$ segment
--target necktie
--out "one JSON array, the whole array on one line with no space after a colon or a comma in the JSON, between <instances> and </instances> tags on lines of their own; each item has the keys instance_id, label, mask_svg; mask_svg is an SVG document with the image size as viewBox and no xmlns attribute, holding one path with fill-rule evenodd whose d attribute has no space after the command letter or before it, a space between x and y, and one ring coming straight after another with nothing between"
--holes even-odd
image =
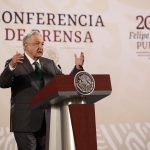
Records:
<instances>
[{"instance_id":1,"label":"necktie","mask_svg":"<svg viewBox=\"0 0 150 150\"><path fill-rule=\"evenodd\" d=\"M35 67L35 72L34 70L35 74L35 78L36 82L40 89L41 88L44 86L44 81L42 76L42 72L40 66L40 65L36 60L33 64Z\"/></svg>"}]
</instances>

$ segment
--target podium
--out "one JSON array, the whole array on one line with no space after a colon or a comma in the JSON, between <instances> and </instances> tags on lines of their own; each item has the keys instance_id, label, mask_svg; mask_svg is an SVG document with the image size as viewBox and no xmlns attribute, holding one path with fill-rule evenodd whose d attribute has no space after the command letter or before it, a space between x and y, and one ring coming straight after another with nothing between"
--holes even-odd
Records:
<instances>
[{"instance_id":1,"label":"podium","mask_svg":"<svg viewBox=\"0 0 150 150\"><path fill-rule=\"evenodd\" d=\"M76 90L74 84L74 76L70 75L57 75L51 80L47 84L44 88L40 90L36 96L32 99L31 106L35 109L46 107L51 104L50 128L49 135L48 149L51 150L97 150L96 128L95 119L95 111L94 104L105 97L111 94L111 85L110 76L106 74L104 75L100 75L92 75L95 80L95 90L89 95L80 95Z\"/></svg>"}]
</instances>

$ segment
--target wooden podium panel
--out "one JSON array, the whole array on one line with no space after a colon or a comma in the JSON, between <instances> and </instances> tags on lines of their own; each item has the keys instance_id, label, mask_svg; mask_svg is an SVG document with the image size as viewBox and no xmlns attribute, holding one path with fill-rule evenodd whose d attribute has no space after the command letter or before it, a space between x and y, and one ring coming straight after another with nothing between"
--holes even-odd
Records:
<instances>
[{"instance_id":1,"label":"wooden podium panel","mask_svg":"<svg viewBox=\"0 0 150 150\"><path fill-rule=\"evenodd\" d=\"M71 120L73 131L74 138L76 150L97 150L96 133L95 116L95 111L94 104L73 104L69 105L69 108Z\"/></svg>"}]
</instances>

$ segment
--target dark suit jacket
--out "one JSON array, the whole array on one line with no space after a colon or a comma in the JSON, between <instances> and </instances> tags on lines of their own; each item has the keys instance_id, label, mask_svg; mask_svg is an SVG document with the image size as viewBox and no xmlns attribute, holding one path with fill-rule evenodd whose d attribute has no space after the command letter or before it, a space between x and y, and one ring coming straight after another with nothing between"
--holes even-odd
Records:
<instances>
[{"instance_id":1,"label":"dark suit jacket","mask_svg":"<svg viewBox=\"0 0 150 150\"><path fill-rule=\"evenodd\" d=\"M11 103L10 130L14 132L14 131L18 132L33 132L38 130L41 126L43 119L44 113L44 109L31 109L30 105L33 95L34 97L39 90L39 88L34 78L34 70L32 66L26 56L24 56L24 58L23 63L18 63L15 69L16 70L11 71L9 67L9 64L10 60L7 61L6 64L5 68L0 77L0 87L4 88L8 88L11 87ZM62 74L62 73L56 66L53 60L48 59L43 57L42 56L39 60L41 65L41 69L43 74L44 82L45 84L50 80L57 74ZM71 73L71 74L75 74L79 71L75 66Z\"/></svg>"}]
</instances>

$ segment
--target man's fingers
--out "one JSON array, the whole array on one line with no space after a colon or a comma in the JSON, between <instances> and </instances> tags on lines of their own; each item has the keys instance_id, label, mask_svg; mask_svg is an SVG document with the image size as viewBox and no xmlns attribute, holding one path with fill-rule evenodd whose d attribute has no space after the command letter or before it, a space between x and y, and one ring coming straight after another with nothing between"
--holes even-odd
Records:
<instances>
[{"instance_id":1,"label":"man's fingers","mask_svg":"<svg viewBox=\"0 0 150 150\"><path fill-rule=\"evenodd\" d=\"M23 63L23 61L22 60L18 60L17 63Z\"/></svg>"},{"instance_id":2,"label":"man's fingers","mask_svg":"<svg viewBox=\"0 0 150 150\"><path fill-rule=\"evenodd\" d=\"M18 53L19 54L17 54L12 58L12 62L15 63L19 62L23 62L23 58L24 59L22 55Z\"/></svg>"},{"instance_id":3,"label":"man's fingers","mask_svg":"<svg viewBox=\"0 0 150 150\"><path fill-rule=\"evenodd\" d=\"M75 59L78 57L76 56L78 55L74 54Z\"/></svg>"},{"instance_id":4,"label":"man's fingers","mask_svg":"<svg viewBox=\"0 0 150 150\"><path fill-rule=\"evenodd\" d=\"M75 58L79 58L83 57L84 59L84 53L82 51L80 54L80 57L77 57L77 54L74 54Z\"/></svg>"},{"instance_id":5,"label":"man's fingers","mask_svg":"<svg viewBox=\"0 0 150 150\"><path fill-rule=\"evenodd\" d=\"M17 62L22 62L23 61L23 57L21 56L20 55L17 59Z\"/></svg>"},{"instance_id":6,"label":"man's fingers","mask_svg":"<svg viewBox=\"0 0 150 150\"><path fill-rule=\"evenodd\" d=\"M14 57L17 56L22 56L22 54L17 51L16 50L16 55L15 53Z\"/></svg>"},{"instance_id":7,"label":"man's fingers","mask_svg":"<svg viewBox=\"0 0 150 150\"><path fill-rule=\"evenodd\" d=\"M19 54L17 50L15 56L19 56L20 54L20 52Z\"/></svg>"},{"instance_id":8,"label":"man's fingers","mask_svg":"<svg viewBox=\"0 0 150 150\"><path fill-rule=\"evenodd\" d=\"M84 53L82 51L80 54L80 57L84 57Z\"/></svg>"},{"instance_id":9,"label":"man's fingers","mask_svg":"<svg viewBox=\"0 0 150 150\"><path fill-rule=\"evenodd\" d=\"M14 59L23 59L23 57L19 52L18 54L14 56Z\"/></svg>"},{"instance_id":10,"label":"man's fingers","mask_svg":"<svg viewBox=\"0 0 150 150\"><path fill-rule=\"evenodd\" d=\"M23 59L23 56L22 55L20 55L15 58L22 59Z\"/></svg>"}]
</instances>

